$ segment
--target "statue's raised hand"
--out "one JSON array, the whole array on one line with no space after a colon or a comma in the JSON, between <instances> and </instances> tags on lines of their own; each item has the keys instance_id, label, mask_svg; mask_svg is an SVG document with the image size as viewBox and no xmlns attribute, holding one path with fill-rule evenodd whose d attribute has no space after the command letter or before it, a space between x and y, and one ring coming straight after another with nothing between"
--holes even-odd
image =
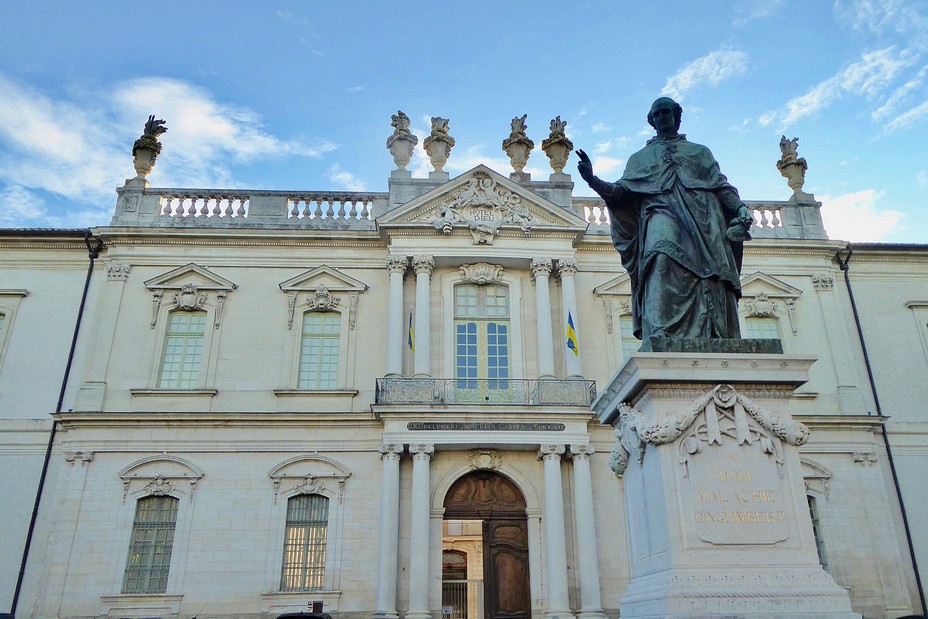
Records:
<instances>
[{"instance_id":1,"label":"statue's raised hand","mask_svg":"<svg viewBox=\"0 0 928 619\"><path fill-rule=\"evenodd\" d=\"M578 168L579 173L582 178L589 183L594 178L592 162L588 155L581 149L577 149L576 153L579 159Z\"/></svg>"}]
</instances>

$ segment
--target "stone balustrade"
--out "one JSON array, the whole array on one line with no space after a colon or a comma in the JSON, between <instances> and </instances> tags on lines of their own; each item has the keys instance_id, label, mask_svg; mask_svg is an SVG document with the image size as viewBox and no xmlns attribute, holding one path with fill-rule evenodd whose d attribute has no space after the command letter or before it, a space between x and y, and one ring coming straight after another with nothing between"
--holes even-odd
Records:
<instances>
[{"instance_id":1,"label":"stone balustrade","mask_svg":"<svg viewBox=\"0 0 928 619\"><path fill-rule=\"evenodd\" d=\"M387 193L365 192L330 192L152 188L138 188L130 185L117 190L119 195L117 206L111 225L117 226L234 228L296 228L374 230L376 212L383 212L387 197Z\"/></svg>"},{"instance_id":2,"label":"stone balustrade","mask_svg":"<svg viewBox=\"0 0 928 619\"><path fill-rule=\"evenodd\" d=\"M820 213L820 203L814 202L779 201L744 201L754 216L755 223L751 230L752 237L759 239L827 239ZM610 218L604 202L598 198L581 197L572 199L575 208L590 225L587 234L610 234Z\"/></svg>"}]
</instances>

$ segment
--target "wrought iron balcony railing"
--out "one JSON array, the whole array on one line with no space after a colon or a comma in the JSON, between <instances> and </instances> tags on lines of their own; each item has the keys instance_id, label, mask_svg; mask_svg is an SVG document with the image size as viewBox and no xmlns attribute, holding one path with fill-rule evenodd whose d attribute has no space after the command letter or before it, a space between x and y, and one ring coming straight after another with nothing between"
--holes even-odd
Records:
<instances>
[{"instance_id":1,"label":"wrought iron balcony railing","mask_svg":"<svg viewBox=\"0 0 928 619\"><path fill-rule=\"evenodd\" d=\"M460 405L510 405L537 406L556 405L589 407L596 398L595 381L576 379L466 379L386 377L377 379L375 403L379 404Z\"/></svg>"}]
</instances>

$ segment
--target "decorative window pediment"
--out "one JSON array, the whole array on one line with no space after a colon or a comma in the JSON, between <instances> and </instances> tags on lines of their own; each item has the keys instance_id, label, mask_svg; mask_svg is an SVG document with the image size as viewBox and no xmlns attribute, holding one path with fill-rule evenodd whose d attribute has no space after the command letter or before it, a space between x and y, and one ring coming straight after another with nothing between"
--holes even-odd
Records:
<instances>
[{"instance_id":1,"label":"decorative window pediment","mask_svg":"<svg viewBox=\"0 0 928 619\"><path fill-rule=\"evenodd\" d=\"M136 493L141 489L140 496L172 496L189 493L190 500L193 500L196 486L198 482L204 475L203 471L191 463L179 457L164 455L150 457L137 461L120 471L119 476L123 485L123 504L131 491ZM180 489L186 487L185 491Z\"/></svg>"},{"instance_id":2,"label":"decorative window pediment","mask_svg":"<svg viewBox=\"0 0 928 619\"><path fill-rule=\"evenodd\" d=\"M622 316L631 315L631 280L628 274L624 273L594 288L593 294L601 298L603 303L606 320L607 333L613 333L615 328L614 321L614 316Z\"/></svg>"},{"instance_id":3,"label":"decorative window pediment","mask_svg":"<svg viewBox=\"0 0 928 619\"><path fill-rule=\"evenodd\" d=\"M354 330L359 296L368 289L368 285L337 270L326 265L321 265L278 284L281 290L288 297L288 329L292 329L294 318L297 308L302 308L302 311L341 311L345 306L343 299L347 297L349 329Z\"/></svg>"},{"instance_id":4,"label":"decorative window pediment","mask_svg":"<svg viewBox=\"0 0 928 619\"><path fill-rule=\"evenodd\" d=\"M153 294L153 302L151 328L156 326L163 304L168 303L171 310L178 309L188 311L204 310L211 302L215 308L213 319L214 328L219 328L221 323L222 309L227 295L238 287L235 283L212 272L200 265L191 263L148 280L143 283Z\"/></svg>"},{"instance_id":5,"label":"decorative window pediment","mask_svg":"<svg viewBox=\"0 0 928 619\"><path fill-rule=\"evenodd\" d=\"M436 233L450 235L458 231L472 234L474 244L492 245L495 238L502 233L528 236L545 229L568 228L582 235L588 224L583 219L483 165L479 165L473 169L419 197L379 219L378 224L381 228L417 226L432 227Z\"/></svg>"},{"instance_id":6,"label":"decorative window pediment","mask_svg":"<svg viewBox=\"0 0 928 619\"><path fill-rule=\"evenodd\" d=\"M743 315L749 318L779 318L785 315L788 319L793 334L798 333L798 324L796 318L795 305L802 291L778 279L761 272L756 272L742 278L741 282L742 290L742 298L740 304Z\"/></svg>"},{"instance_id":7,"label":"decorative window pediment","mask_svg":"<svg viewBox=\"0 0 928 619\"><path fill-rule=\"evenodd\" d=\"M287 460L277 465L268 474L273 483L274 495L274 504L281 493L287 496L298 494L320 494L336 498L341 504L345 484L351 473L348 469L333 459L318 455L311 456L298 456Z\"/></svg>"},{"instance_id":8,"label":"decorative window pediment","mask_svg":"<svg viewBox=\"0 0 928 619\"><path fill-rule=\"evenodd\" d=\"M827 500L829 497L829 481L832 476L832 472L823 466L804 458L801 458L801 470L807 493L821 494Z\"/></svg>"}]
</instances>

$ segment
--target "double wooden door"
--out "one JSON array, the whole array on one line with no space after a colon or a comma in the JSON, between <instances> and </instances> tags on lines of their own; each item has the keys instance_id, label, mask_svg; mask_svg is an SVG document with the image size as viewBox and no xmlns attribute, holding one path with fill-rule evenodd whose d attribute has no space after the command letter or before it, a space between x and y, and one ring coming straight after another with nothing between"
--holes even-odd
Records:
<instances>
[{"instance_id":1,"label":"double wooden door","mask_svg":"<svg viewBox=\"0 0 928 619\"><path fill-rule=\"evenodd\" d=\"M524 496L510 479L495 472L479 470L460 478L449 490L445 500L445 518L482 520L484 567L484 619L529 619L531 614L527 524Z\"/></svg>"}]
</instances>

